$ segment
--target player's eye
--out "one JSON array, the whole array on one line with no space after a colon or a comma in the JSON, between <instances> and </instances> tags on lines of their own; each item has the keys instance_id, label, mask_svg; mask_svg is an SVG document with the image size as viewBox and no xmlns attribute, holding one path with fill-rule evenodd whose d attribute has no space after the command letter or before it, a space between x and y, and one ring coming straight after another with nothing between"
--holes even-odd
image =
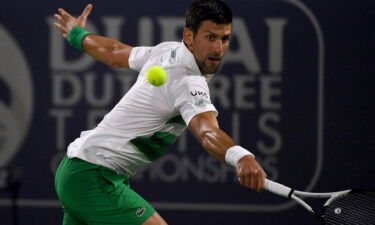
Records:
<instances>
[{"instance_id":1,"label":"player's eye","mask_svg":"<svg viewBox=\"0 0 375 225\"><path fill-rule=\"evenodd\" d=\"M231 37L230 36L226 36L222 38L222 42L224 43L228 43L231 39Z\"/></svg>"},{"instance_id":2,"label":"player's eye","mask_svg":"<svg viewBox=\"0 0 375 225\"><path fill-rule=\"evenodd\" d=\"M216 39L215 35L208 35L207 38L209 41L214 41Z\"/></svg>"}]
</instances>

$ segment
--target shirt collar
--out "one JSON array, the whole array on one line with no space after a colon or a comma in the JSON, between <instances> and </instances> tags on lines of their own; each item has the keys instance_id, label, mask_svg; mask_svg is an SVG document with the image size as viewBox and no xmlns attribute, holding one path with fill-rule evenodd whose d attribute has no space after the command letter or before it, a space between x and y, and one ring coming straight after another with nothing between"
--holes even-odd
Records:
<instances>
[{"instance_id":1,"label":"shirt collar","mask_svg":"<svg viewBox=\"0 0 375 225\"><path fill-rule=\"evenodd\" d=\"M190 70L196 74L200 74L201 76L201 72L197 64L194 56L190 50L187 47L183 40L182 41L180 45L180 50L179 52L181 57L186 64Z\"/></svg>"},{"instance_id":2,"label":"shirt collar","mask_svg":"<svg viewBox=\"0 0 375 225\"><path fill-rule=\"evenodd\" d=\"M191 51L190 51L182 39L180 46L181 44L180 51L180 55L186 63L189 69L190 69L195 73L204 76L207 80L208 81L212 78L214 74L202 74L197 64L194 56Z\"/></svg>"}]
</instances>

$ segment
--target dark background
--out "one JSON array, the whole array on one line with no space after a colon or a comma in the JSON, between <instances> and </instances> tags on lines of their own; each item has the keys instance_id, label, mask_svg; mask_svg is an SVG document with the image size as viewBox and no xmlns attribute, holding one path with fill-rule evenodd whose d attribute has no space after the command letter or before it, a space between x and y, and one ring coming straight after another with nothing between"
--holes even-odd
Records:
<instances>
[{"instance_id":1,"label":"dark background","mask_svg":"<svg viewBox=\"0 0 375 225\"><path fill-rule=\"evenodd\" d=\"M235 16L245 22L250 39L244 39L253 45L260 69L244 65L253 59L244 53L239 61L231 60L235 56L229 55L211 86L218 89L224 84L229 84L228 103L223 103L221 99L211 96L220 112L219 119L222 129L231 134L236 134L233 124L237 117L240 123L236 137L240 144L254 152L271 178L296 188L317 191L334 191L349 188L375 188L374 171L375 144L373 130L375 124L374 89L374 40L375 2L371 0L352 1L348 0L280 1L273 0L255 1L228 0ZM90 128L86 122L89 112L94 110L109 111L124 93L123 84L130 86L136 75L132 72L111 69L97 62L80 69L72 69L52 65L52 58L56 47L52 43L53 30L47 21L60 6L75 15L79 14L88 1L14 1L6 0L0 2L0 24L18 45L28 64L33 92L33 105L31 121L25 137L21 139L15 155L1 167L16 167L23 171L18 203L18 220L21 225L61 224L62 212L53 189L53 175L56 163L63 155L67 145L77 137L81 131ZM300 207L267 193L256 193L239 186L231 169L209 158L189 132L186 133L187 141L181 144L176 143L165 158L155 162L155 171L163 170L166 176L152 176L152 169L147 168L131 181L133 188L152 203L169 224L224 225L316 224L313 218ZM124 19L119 40L134 46L142 44L140 40L151 38L153 44L164 41L162 33L166 32L157 21L165 17L176 17L183 19L184 10L190 1L125 1L110 0L106 1L91 1L95 6L89 20L97 27L97 34L105 35L106 31L102 17L118 16ZM53 101L54 80L60 73L64 76L70 73L82 84L82 90L86 90L88 72L96 78L93 91L98 97L105 93L111 93L111 101L96 106L83 98L70 105L59 104ZM267 18L287 19L283 34L282 69L274 71L269 65L269 31L264 23ZM281 76L281 82L272 85L283 93L274 97L271 101L282 103L280 107L260 107L261 79L273 76ZM277 152L263 152L257 147L260 140L267 146L273 146L276 140L259 129L260 118L275 115L279 120L267 120L267 125L281 135L282 143ZM240 75L255 79L244 85L248 89L255 88L255 96L246 96L245 101L256 103L254 108L247 108L238 102L236 80ZM12 225L10 192L3 188L0 192L0 225ZM14 103L14 94L4 78L13 74L0 74L0 101L10 108ZM70 117L65 121L64 142L58 144L57 120L52 115L53 111L70 112ZM151 37L140 37L139 20L146 17L152 22ZM73 61L82 56L80 52L65 44L65 59ZM240 32L234 35L231 50L235 53L243 47L240 40L247 35ZM188 160L193 165L203 165L198 175L188 169L184 163ZM75 91L67 82L63 87L63 96L68 96ZM311 18L315 18L323 39L321 43ZM113 85L106 89L102 84L106 82L104 76L113 81ZM9 49L5 40L0 40L0 50ZM118 82L118 76L128 77L127 82ZM2 121L1 132L8 132ZM0 156L6 151L2 145ZM180 203L170 209L171 203ZM181 41L178 31L176 41ZM0 52L4 56L12 52ZM15 114L15 124L19 121ZM8 66L0 62L1 67ZM286 205L282 210L279 205Z\"/></svg>"}]
</instances>

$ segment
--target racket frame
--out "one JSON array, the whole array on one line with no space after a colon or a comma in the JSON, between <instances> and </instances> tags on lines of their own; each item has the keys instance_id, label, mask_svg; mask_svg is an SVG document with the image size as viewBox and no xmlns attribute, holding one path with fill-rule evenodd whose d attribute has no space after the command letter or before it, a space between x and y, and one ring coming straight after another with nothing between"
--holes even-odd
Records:
<instances>
[{"instance_id":1,"label":"racket frame","mask_svg":"<svg viewBox=\"0 0 375 225\"><path fill-rule=\"evenodd\" d=\"M273 181L266 179L265 187L265 191L266 190L277 195L293 200L303 207L308 211L314 215L320 222L324 223L324 220L323 216L315 212L312 207L303 200L302 201L302 197L317 198L328 198L328 199L324 204L323 206L327 206L329 204L334 200L339 197L349 193L352 190L348 190L333 192L327 192L317 193L295 190L289 187Z\"/></svg>"}]
</instances>

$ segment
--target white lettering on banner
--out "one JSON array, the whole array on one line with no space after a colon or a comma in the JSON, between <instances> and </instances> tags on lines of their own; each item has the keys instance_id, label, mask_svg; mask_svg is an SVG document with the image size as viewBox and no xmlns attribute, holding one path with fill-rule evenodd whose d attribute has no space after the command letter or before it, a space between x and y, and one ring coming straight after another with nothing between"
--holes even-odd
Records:
<instances>
[{"instance_id":1,"label":"white lettering on banner","mask_svg":"<svg viewBox=\"0 0 375 225\"><path fill-rule=\"evenodd\" d=\"M107 72L101 75L89 71L82 74L67 72L58 72L52 73L52 92L51 101L53 106L50 111L49 115L56 120L57 131L56 136L56 148L60 151L65 151L67 146L65 132L66 134L66 123L75 123L74 119L67 120L67 117L73 117L72 112L73 114L72 108L83 103L88 104L86 126L81 129L93 129L109 110L109 106L114 104L115 94L118 93L126 93L130 88L136 79L136 75L132 73L127 74L123 72L113 73L115 72ZM118 91L113 87L118 86ZM70 114L65 113L69 110Z\"/></svg>"},{"instance_id":2,"label":"white lettering on banner","mask_svg":"<svg viewBox=\"0 0 375 225\"><path fill-rule=\"evenodd\" d=\"M256 106L254 99L255 91L255 87L253 86L249 86L249 83L254 83L255 77L256 76L244 75L238 75L234 76L234 88L235 86L234 93L234 98L235 108L238 109L246 109L251 110L255 108Z\"/></svg>"},{"instance_id":3,"label":"white lettering on banner","mask_svg":"<svg viewBox=\"0 0 375 225\"><path fill-rule=\"evenodd\" d=\"M72 106L78 103L81 98L82 92L81 86L79 78L76 74L70 73L54 73L52 77L52 103L57 106ZM69 91L68 95L64 95L64 87L69 87Z\"/></svg>"},{"instance_id":4,"label":"white lettering on banner","mask_svg":"<svg viewBox=\"0 0 375 225\"><path fill-rule=\"evenodd\" d=\"M209 85L210 85L210 91L211 99L216 103L214 104L218 104L223 108L225 109L229 109L233 106L231 106L231 101L229 97L231 88L234 85L231 85L230 78L226 76L222 76L218 73L211 81Z\"/></svg>"},{"instance_id":5,"label":"white lettering on banner","mask_svg":"<svg viewBox=\"0 0 375 225\"><path fill-rule=\"evenodd\" d=\"M283 18L266 18L265 22L269 28L270 35L269 36L269 72L274 73L278 73L282 72L283 48L283 41L284 37L283 30L284 32L284 27L287 23L287 20Z\"/></svg>"},{"instance_id":6,"label":"white lettering on banner","mask_svg":"<svg viewBox=\"0 0 375 225\"><path fill-rule=\"evenodd\" d=\"M205 154L199 156L195 160L190 157L182 156L172 153L164 156L152 164L152 169L145 168L140 170L134 178L134 180L150 179L153 182L161 180L166 183L187 182L193 179L199 182L214 183L220 182L221 183L236 181L234 168L230 167L214 158Z\"/></svg>"},{"instance_id":7,"label":"white lettering on banner","mask_svg":"<svg viewBox=\"0 0 375 225\"><path fill-rule=\"evenodd\" d=\"M148 178L152 182L161 181L166 183L187 182L193 179L199 182L206 183L218 183L216 182L225 183L230 182L232 183L237 181L235 168L229 166L206 154L201 155L197 158L193 158L182 155L178 155L174 153L171 153L164 156L152 164L152 169L148 169L151 167L146 167L139 170L136 175L132 179L135 181L141 181ZM280 174L277 169L277 159L274 155L269 157L257 157L258 160L271 177L276 177Z\"/></svg>"},{"instance_id":8,"label":"white lettering on banner","mask_svg":"<svg viewBox=\"0 0 375 225\"><path fill-rule=\"evenodd\" d=\"M154 41L153 36L154 28L152 19L148 17L142 17L139 19L138 26L139 30L138 31L138 40L139 46L151 46Z\"/></svg>"},{"instance_id":9,"label":"white lettering on banner","mask_svg":"<svg viewBox=\"0 0 375 225\"><path fill-rule=\"evenodd\" d=\"M256 74L262 71L261 70L259 60L254 47L253 42L244 20L240 18L234 18L233 23L234 24L233 35L238 41L239 46L236 52L230 49L228 50L222 64L231 63L240 63L245 66L248 72L252 74Z\"/></svg>"},{"instance_id":10,"label":"white lettering on banner","mask_svg":"<svg viewBox=\"0 0 375 225\"><path fill-rule=\"evenodd\" d=\"M268 139L271 139L272 144L267 144L266 145L264 140L259 140L257 143L257 147L260 153L261 153L266 156L272 155L276 155L280 150L282 146L282 139L281 135L278 130L277 130L271 126L266 122L272 122L276 123L280 121L280 115L274 112L267 112L262 114L259 118L258 122L258 126L260 130L261 133L265 135ZM273 177L274 179L277 177Z\"/></svg>"},{"instance_id":11,"label":"white lettering on banner","mask_svg":"<svg viewBox=\"0 0 375 225\"><path fill-rule=\"evenodd\" d=\"M51 109L49 112L49 116L56 119L56 147L58 150L63 149L66 147L65 138L66 133L65 130L66 130L67 118L71 118L73 115L73 114L72 110L64 109Z\"/></svg>"},{"instance_id":12,"label":"white lettering on banner","mask_svg":"<svg viewBox=\"0 0 375 225\"><path fill-rule=\"evenodd\" d=\"M85 97L90 105L94 107L104 107L109 105L112 101L111 101L114 95L115 95L113 91L114 87L113 80L113 76L110 75L112 74L107 73L103 74L103 81L98 84L103 84L102 91L103 89L101 98L97 96L98 90L97 86L95 84L95 80L99 77L92 73L85 73L83 77L84 77L84 81L83 82L88 86L85 90Z\"/></svg>"},{"instance_id":13,"label":"white lettering on banner","mask_svg":"<svg viewBox=\"0 0 375 225\"><path fill-rule=\"evenodd\" d=\"M261 108L264 109L269 109L280 110L282 106L280 101L282 92L280 88L280 87L277 86L281 84L281 76L279 75L273 75L269 76L265 75L260 77L260 87L261 93L260 100Z\"/></svg>"},{"instance_id":14,"label":"white lettering on banner","mask_svg":"<svg viewBox=\"0 0 375 225\"><path fill-rule=\"evenodd\" d=\"M113 16L109 16L111 17L102 17L101 21L102 21L106 30L105 34L106 36L107 37L112 38L116 40L121 40L121 26L123 26L124 22L125 21L123 17Z\"/></svg>"},{"instance_id":15,"label":"white lettering on banner","mask_svg":"<svg viewBox=\"0 0 375 225\"><path fill-rule=\"evenodd\" d=\"M115 74L108 72L99 76L93 72L89 72L81 74L66 72L55 72L52 77L52 103L56 106L61 106L70 107L86 102L92 107L106 107L113 103L113 97L115 94L114 86L118 83L121 87L119 92L124 93L131 88L131 84L136 81L136 76L133 74L124 75L123 73ZM98 89L103 91L98 94Z\"/></svg>"},{"instance_id":16,"label":"white lettering on banner","mask_svg":"<svg viewBox=\"0 0 375 225\"><path fill-rule=\"evenodd\" d=\"M182 38L182 31L185 25L185 18L181 17L159 17L158 21L162 29L161 32L161 39L164 41L172 41L181 40Z\"/></svg>"}]
</instances>

